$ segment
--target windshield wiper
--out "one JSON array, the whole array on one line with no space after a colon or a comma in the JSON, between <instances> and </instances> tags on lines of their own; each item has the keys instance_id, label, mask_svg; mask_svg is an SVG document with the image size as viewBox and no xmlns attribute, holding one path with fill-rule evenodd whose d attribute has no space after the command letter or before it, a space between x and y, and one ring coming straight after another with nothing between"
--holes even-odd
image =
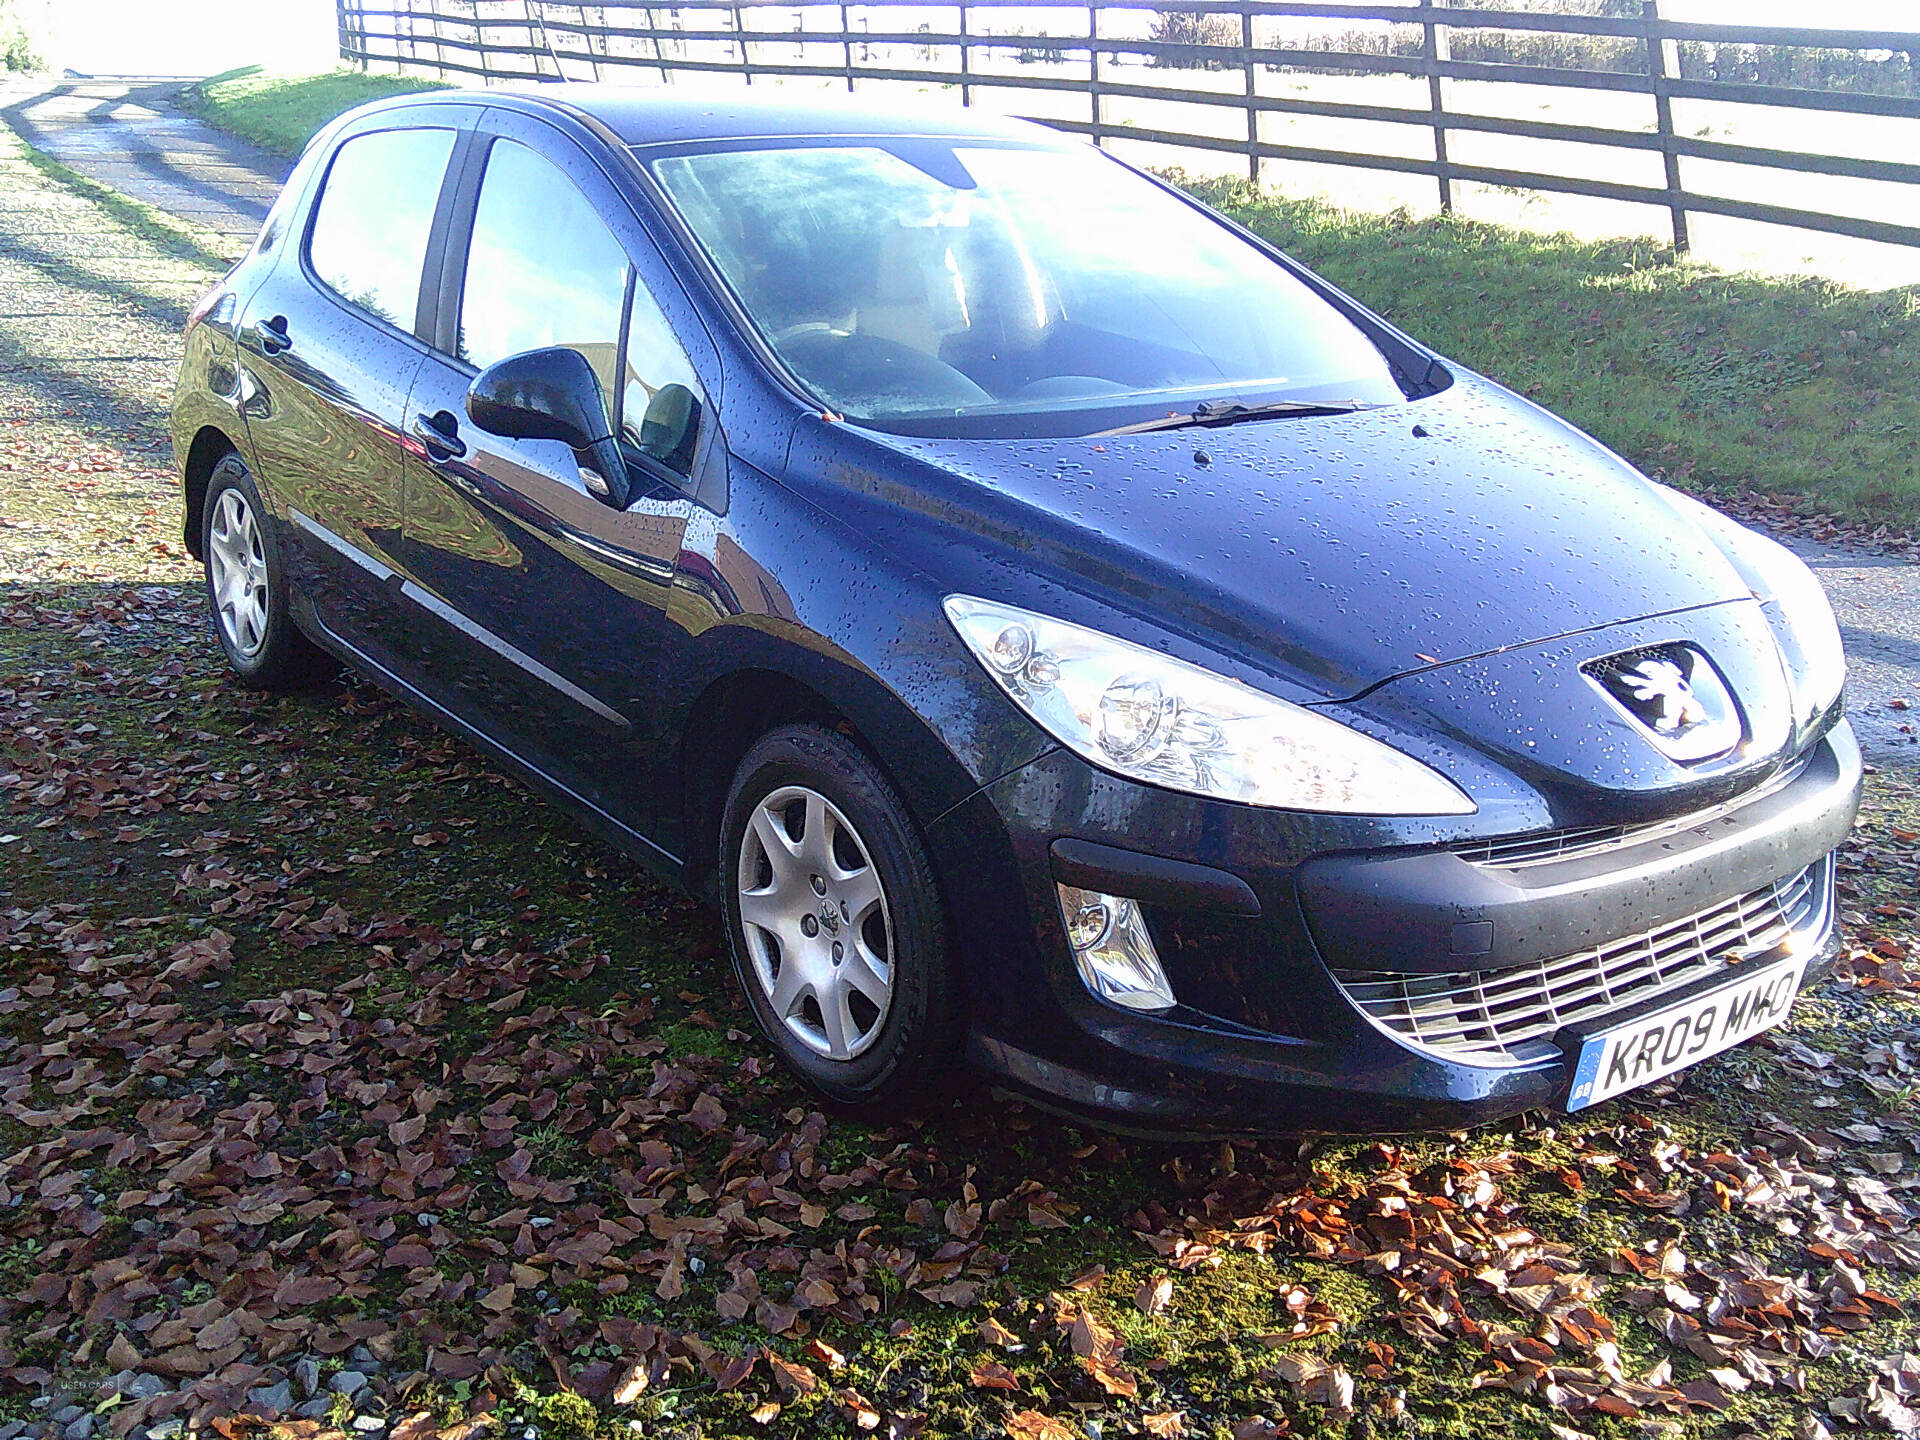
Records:
<instances>
[{"instance_id":1,"label":"windshield wiper","mask_svg":"<svg viewBox=\"0 0 1920 1440\"><path fill-rule=\"evenodd\" d=\"M1284 400L1249 406L1236 400L1206 401L1191 412L1169 415L1098 433L1103 436L1124 435L1193 427L1211 428L1235 424L1244 421L1274 418L1347 414L1380 407L1376 404L1353 401L1335 401L1315 402Z\"/></svg>"}]
</instances>

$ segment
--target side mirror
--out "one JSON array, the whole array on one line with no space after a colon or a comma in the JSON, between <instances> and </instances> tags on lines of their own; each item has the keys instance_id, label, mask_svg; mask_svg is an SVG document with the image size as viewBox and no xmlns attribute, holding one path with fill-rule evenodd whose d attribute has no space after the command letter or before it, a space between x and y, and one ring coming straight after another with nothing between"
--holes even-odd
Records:
<instances>
[{"instance_id":1,"label":"side mirror","mask_svg":"<svg viewBox=\"0 0 1920 1440\"><path fill-rule=\"evenodd\" d=\"M569 347L555 347L512 355L485 369L471 384L467 398L468 417L482 430L505 438L558 441L574 448L588 486L617 507L624 507L628 495L625 469L614 440L599 379L584 356Z\"/></svg>"},{"instance_id":2,"label":"side mirror","mask_svg":"<svg viewBox=\"0 0 1920 1440\"><path fill-rule=\"evenodd\" d=\"M483 430L506 438L558 440L580 450L611 434L599 381L587 360L575 349L556 347L511 355L483 371L471 384L467 400L468 417Z\"/></svg>"}]
</instances>

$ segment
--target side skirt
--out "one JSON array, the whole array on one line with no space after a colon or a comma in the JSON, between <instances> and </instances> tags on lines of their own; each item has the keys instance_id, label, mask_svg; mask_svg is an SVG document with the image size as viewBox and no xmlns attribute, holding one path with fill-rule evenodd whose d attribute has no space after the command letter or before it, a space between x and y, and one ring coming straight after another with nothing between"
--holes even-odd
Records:
<instances>
[{"instance_id":1,"label":"side skirt","mask_svg":"<svg viewBox=\"0 0 1920 1440\"><path fill-rule=\"evenodd\" d=\"M326 626L310 606L294 605L294 619L317 644L438 725L477 746L550 801L577 815L604 839L645 866L656 877L688 894L683 861L638 831L568 788L364 653Z\"/></svg>"}]
</instances>

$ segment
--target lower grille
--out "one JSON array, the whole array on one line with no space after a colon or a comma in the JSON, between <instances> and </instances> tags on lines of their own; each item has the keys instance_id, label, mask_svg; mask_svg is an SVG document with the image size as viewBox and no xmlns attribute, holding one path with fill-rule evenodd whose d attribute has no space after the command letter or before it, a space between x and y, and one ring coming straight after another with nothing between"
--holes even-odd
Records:
<instances>
[{"instance_id":1,"label":"lower grille","mask_svg":"<svg viewBox=\"0 0 1920 1440\"><path fill-rule=\"evenodd\" d=\"M1484 1065L1524 1064L1557 1054L1550 1038L1563 1028L1681 988L1725 968L1730 954L1761 955L1824 935L1832 917L1832 860L1829 856L1794 876L1667 925L1593 949L1514 968L1419 975L1383 971L1334 970L1334 977L1348 998L1370 1019L1403 1041L1446 1058Z\"/></svg>"}]
</instances>

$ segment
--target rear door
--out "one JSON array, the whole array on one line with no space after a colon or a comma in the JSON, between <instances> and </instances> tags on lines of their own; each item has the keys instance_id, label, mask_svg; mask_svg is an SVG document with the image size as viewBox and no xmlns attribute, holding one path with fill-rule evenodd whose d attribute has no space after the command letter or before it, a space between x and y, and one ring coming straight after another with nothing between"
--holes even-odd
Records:
<instances>
[{"instance_id":1,"label":"rear door","mask_svg":"<svg viewBox=\"0 0 1920 1440\"><path fill-rule=\"evenodd\" d=\"M292 242L246 306L238 325L242 405L263 489L284 538L295 602L351 647L391 670L404 665L407 623L397 597L402 516L401 442L407 395L429 347L419 337L423 280L451 206L456 156L476 108L436 105L380 113L361 122L336 141Z\"/></svg>"},{"instance_id":2,"label":"rear door","mask_svg":"<svg viewBox=\"0 0 1920 1440\"><path fill-rule=\"evenodd\" d=\"M652 831L652 757L635 746L648 730L670 594L691 504L691 480L719 450L705 374L715 373L710 342L628 203L584 145L552 125L523 114L489 110L475 137L478 187L458 205L450 236L437 347L418 375L409 407L408 429L422 440L406 463L408 596L425 611L420 672L431 694L565 788L638 832ZM466 415L466 392L479 369L514 354L551 346L576 348L599 375L611 428L629 461L630 500L620 509L590 483L572 449L559 442L509 440L482 432Z\"/></svg>"}]
</instances>

